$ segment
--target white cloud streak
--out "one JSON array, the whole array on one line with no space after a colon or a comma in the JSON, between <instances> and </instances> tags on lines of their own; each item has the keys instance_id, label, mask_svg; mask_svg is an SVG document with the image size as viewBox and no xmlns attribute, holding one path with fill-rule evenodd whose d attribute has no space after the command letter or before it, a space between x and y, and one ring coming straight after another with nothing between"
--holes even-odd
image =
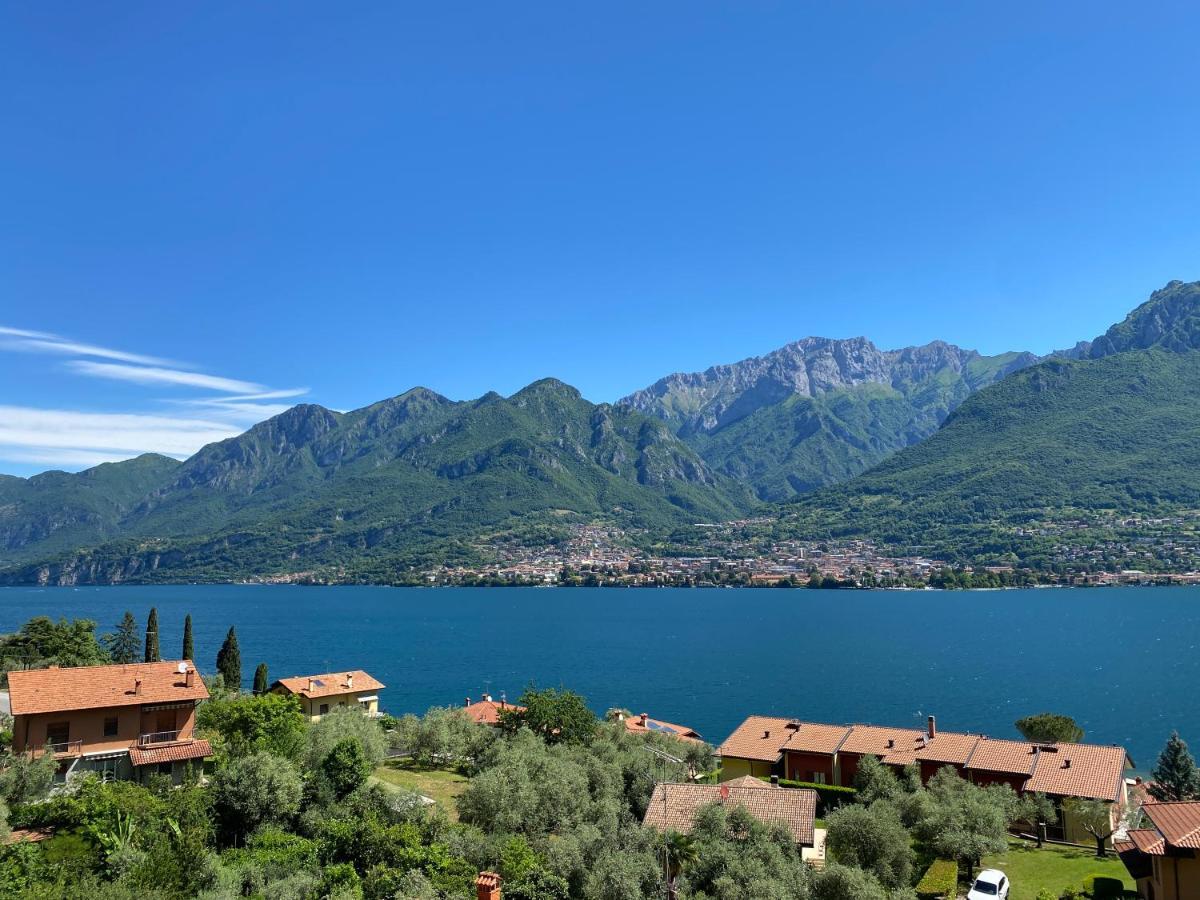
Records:
<instances>
[{"instance_id":1,"label":"white cloud streak","mask_svg":"<svg viewBox=\"0 0 1200 900\"><path fill-rule=\"evenodd\" d=\"M101 452L130 456L152 451L182 458L192 454L205 444L234 436L241 431L228 423L203 419L127 413L97 413L14 406L0 406L0 447L23 448L26 455L43 449Z\"/></svg>"},{"instance_id":2,"label":"white cloud streak","mask_svg":"<svg viewBox=\"0 0 1200 900\"><path fill-rule=\"evenodd\" d=\"M49 333L0 326L0 339L5 349L65 355L104 358L137 364L163 366L177 366L181 364L162 358L131 353L74 341Z\"/></svg>"},{"instance_id":3,"label":"white cloud streak","mask_svg":"<svg viewBox=\"0 0 1200 900\"><path fill-rule=\"evenodd\" d=\"M235 393L261 392L265 390L264 385L216 376L167 368L126 365L118 363L105 363L88 360L71 360L66 364L74 371L91 376L148 385L179 385Z\"/></svg>"}]
</instances>

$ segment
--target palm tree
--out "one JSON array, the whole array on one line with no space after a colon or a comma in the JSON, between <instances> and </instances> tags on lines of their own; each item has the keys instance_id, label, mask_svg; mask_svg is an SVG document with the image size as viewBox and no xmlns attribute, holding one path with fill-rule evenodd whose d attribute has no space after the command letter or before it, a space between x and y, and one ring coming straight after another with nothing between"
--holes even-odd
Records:
<instances>
[{"instance_id":1,"label":"palm tree","mask_svg":"<svg viewBox=\"0 0 1200 900\"><path fill-rule=\"evenodd\" d=\"M674 900L678 897L677 886L677 879L681 873L695 863L698 858L698 851L695 840L688 834L670 830L664 835L664 873L667 880L669 897Z\"/></svg>"}]
</instances>

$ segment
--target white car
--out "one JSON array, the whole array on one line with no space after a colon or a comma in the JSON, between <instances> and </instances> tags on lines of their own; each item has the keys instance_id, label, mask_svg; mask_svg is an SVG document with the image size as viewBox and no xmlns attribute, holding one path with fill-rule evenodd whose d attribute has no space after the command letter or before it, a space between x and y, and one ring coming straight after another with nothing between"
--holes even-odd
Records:
<instances>
[{"instance_id":1,"label":"white car","mask_svg":"<svg viewBox=\"0 0 1200 900\"><path fill-rule=\"evenodd\" d=\"M980 872L967 895L967 900L1008 900L1010 886L1007 878L1003 872L993 869L988 869Z\"/></svg>"}]
</instances>

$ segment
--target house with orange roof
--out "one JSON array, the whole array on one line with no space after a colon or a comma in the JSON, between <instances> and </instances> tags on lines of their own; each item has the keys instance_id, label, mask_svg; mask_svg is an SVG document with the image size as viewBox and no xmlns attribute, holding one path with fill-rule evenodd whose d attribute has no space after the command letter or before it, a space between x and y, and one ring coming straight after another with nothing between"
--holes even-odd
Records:
<instances>
[{"instance_id":1,"label":"house with orange roof","mask_svg":"<svg viewBox=\"0 0 1200 900\"><path fill-rule=\"evenodd\" d=\"M1129 831L1124 839L1116 842L1115 848L1137 885L1138 896L1144 900L1186 900L1200 896L1200 802L1194 801L1148 803L1143 809L1149 827Z\"/></svg>"},{"instance_id":2,"label":"house with orange roof","mask_svg":"<svg viewBox=\"0 0 1200 900\"><path fill-rule=\"evenodd\" d=\"M983 735L940 731L933 716L928 717L926 729L900 728L870 725L831 725L777 717L749 716L717 750L722 760L722 779L732 779L748 775L763 778L773 775L801 782L853 786L861 760L868 754L895 768L915 765L925 783L947 765L976 784L1005 784L1020 792L1041 792L1051 798L1059 813L1059 822L1048 830L1051 838L1089 844L1091 838L1070 813L1068 799L1098 799L1110 803L1115 823L1129 800L1125 772L1131 763L1122 747L1085 744L1036 744L1023 741L991 739Z\"/></svg>"},{"instance_id":3,"label":"house with orange roof","mask_svg":"<svg viewBox=\"0 0 1200 900\"><path fill-rule=\"evenodd\" d=\"M194 738L195 707L210 695L192 663L187 660L98 666L23 670L9 672L10 705L13 718L13 750L37 756L50 751L59 762L58 777L62 780L90 771L105 779L140 779L150 772L165 774L179 781L189 766L199 765L213 753L208 741Z\"/></svg>"},{"instance_id":4,"label":"house with orange roof","mask_svg":"<svg viewBox=\"0 0 1200 900\"><path fill-rule=\"evenodd\" d=\"M467 715L475 722L491 726L497 726L500 722L500 714L505 711L525 712L526 707L516 704L508 703L503 693L499 702L495 701L490 694L484 694L480 700L473 702L469 696L465 700L464 709Z\"/></svg>"},{"instance_id":5,"label":"house with orange roof","mask_svg":"<svg viewBox=\"0 0 1200 900\"><path fill-rule=\"evenodd\" d=\"M652 718L646 712L636 716L626 715L621 711L617 716L617 720L623 723L628 733L644 735L648 733L658 733L696 743L703 743L703 738L699 733L689 727Z\"/></svg>"},{"instance_id":6,"label":"house with orange roof","mask_svg":"<svg viewBox=\"0 0 1200 900\"><path fill-rule=\"evenodd\" d=\"M659 782L655 787L643 818L643 824L663 832L674 831L686 834L692 830L697 812L703 807L716 803L732 808L741 807L763 823L780 825L787 830L800 848L813 848L816 842L815 823L817 796L811 789L786 790L753 778L744 777L718 785Z\"/></svg>"},{"instance_id":7,"label":"house with orange roof","mask_svg":"<svg viewBox=\"0 0 1200 900\"><path fill-rule=\"evenodd\" d=\"M299 699L302 713L314 723L336 708L360 708L369 716L379 716L379 700L378 691L386 686L362 670L355 670L285 678L275 681L270 689L273 693L295 696Z\"/></svg>"}]
</instances>

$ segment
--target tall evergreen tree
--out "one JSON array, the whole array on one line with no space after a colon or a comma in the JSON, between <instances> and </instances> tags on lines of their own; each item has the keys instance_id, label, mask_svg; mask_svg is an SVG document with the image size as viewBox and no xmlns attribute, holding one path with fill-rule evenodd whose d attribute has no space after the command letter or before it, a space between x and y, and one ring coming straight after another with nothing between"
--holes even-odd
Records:
<instances>
[{"instance_id":1,"label":"tall evergreen tree","mask_svg":"<svg viewBox=\"0 0 1200 900\"><path fill-rule=\"evenodd\" d=\"M161 662L161 656L159 646L159 629L157 609L151 608L148 618L146 628L144 662Z\"/></svg>"},{"instance_id":2,"label":"tall evergreen tree","mask_svg":"<svg viewBox=\"0 0 1200 900\"><path fill-rule=\"evenodd\" d=\"M264 662L258 664L254 674L253 689L254 694L261 695L268 693L268 665Z\"/></svg>"},{"instance_id":3,"label":"tall evergreen tree","mask_svg":"<svg viewBox=\"0 0 1200 900\"><path fill-rule=\"evenodd\" d=\"M1180 737L1178 732L1173 732L1160 756L1156 767L1152 772L1152 781L1148 786L1148 792L1156 799L1163 802L1200 799L1200 774L1186 744Z\"/></svg>"},{"instance_id":4,"label":"tall evergreen tree","mask_svg":"<svg viewBox=\"0 0 1200 900\"><path fill-rule=\"evenodd\" d=\"M122 620L118 627L116 632L107 638L108 649L114 663L127 664L136 662L139 649L138 627L132 612L126 611Z\"/></svg>"},{"instance_id":5,"label":"tall evergreen tree","mask_svg":"<svg viewBox=\"0 0 1200 900\"><path fill-rule=\"evenodd\" d=\"M227 689L237 691L241 689L242 675L240 652L235 628L231 627L217 655L216 662L217 671L223 676L224 683Z\"/></svg>"},{"instance_id":6,"label":"tall evergreen tree","mask_svg":"<svg viewBox=\"0 0 1200 900\"><path fill-rule=\"evenodd\" d=\"M185 618L182 648L182 659L187 660L194 660L195 658L192 623L192 618L189 613Z\"/></svg>"}]
</instances>

